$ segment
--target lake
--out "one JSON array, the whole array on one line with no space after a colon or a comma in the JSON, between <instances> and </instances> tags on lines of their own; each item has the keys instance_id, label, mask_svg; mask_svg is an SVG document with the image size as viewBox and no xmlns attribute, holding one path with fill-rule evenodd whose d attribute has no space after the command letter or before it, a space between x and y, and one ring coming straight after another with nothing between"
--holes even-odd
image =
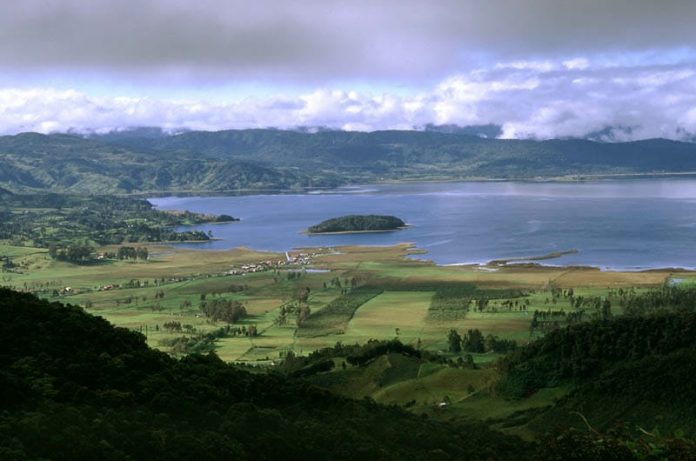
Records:
<instances>
[{"instance_id":1,"label":"lake","mask_svg":"<svg viewBox=\"0 0 696 461\"><path fill-rule=\"evenodd\" d=\"M574 249L579 252L542 262L555 265L589 265L609 269L635 270L662 267L696 268L696 180L671 178L588 182L481 182L384 184L348 187L321 193L208 197L170 197L149 199L157 208L229 215L241 218L240 222L193 226L189 228L213 232L216 241L180 245L193 248L214 250L241 246L282 252L296 247L352 245L388 245L409 241L428 253L417 256L441 264L481 263L496 259L521 258ZM304 229L323 220L347 214L390 214L401 218L411 226L395 232L311 236L301 233Z\"/></svg>"}]
</instances>

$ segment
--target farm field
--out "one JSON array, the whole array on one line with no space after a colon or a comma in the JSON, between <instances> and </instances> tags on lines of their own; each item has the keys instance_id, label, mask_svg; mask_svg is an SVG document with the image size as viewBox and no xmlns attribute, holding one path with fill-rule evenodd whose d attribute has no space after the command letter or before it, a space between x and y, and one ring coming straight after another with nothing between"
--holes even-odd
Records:
<instances>
[{"instance_id":1,"label":"farm field","mask_svg":"<svg viewBox=\"0 0 696 461\"><path fill-rule=\"evenodd\" d=\"M670 277L682 283L696 283L696 274L681 271L605 272L594 269L534 266L481 267L477 266L441 266L405 257L418 251L407 244L385 247L350 247L298 249L292 255L313 254L304 264L287 264L256 272L233 273L246 265L255 265L265 261L285 261L285 255L242 248L225 251L199 251L149 244L149 260L136 262L110 260L91 265L79 265L51 260L45 250L1 244L0 257L10 262L0 275L1 284L52 300L77 304L119 326L143 332L151 346L172 352L178 338L195 338L224 328L227 323L206 317L200 307L204 302L214 300L239 301L248 314L233 325L237 332L217 335L206 347L217 352L224 360L267 365L281 359L290 351L300 355L338 343L361 344L371 339L397 339L425 350L447 351L447 332L452 329L462 332L475 329L523 344L544 332L530 329L534 311L577 311L560 293L572 288L575 298L606 297L612 301L612 314L622 313L617 289L638 291L663 285ZM445 301L468 296L471 307L454 306L457 315L432 310L439 291ZM477 362L492 361L496 355L475 356ZM305 309L306 320L297 322L300 309ZM298 302L298 290L309 293L304 300ZM101 251L113 251L115 247L104 247ZM484 298L486 307L477 307ZM256 334L247 335L250 327Z\"/></svg>"}]
</instances>

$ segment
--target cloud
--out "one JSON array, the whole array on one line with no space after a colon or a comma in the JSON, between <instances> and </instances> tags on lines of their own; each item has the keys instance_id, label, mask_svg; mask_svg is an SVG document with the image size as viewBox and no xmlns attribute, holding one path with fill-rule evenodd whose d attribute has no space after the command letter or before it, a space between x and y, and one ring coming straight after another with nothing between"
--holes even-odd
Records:
<instances>
[{"instance_id":1,"label":"cloud","mask_svg":"<svg viewBox=\"0 0 696 461\"><path fill-rule=\"evenodd\" d=\"M433 124L478 125L492 123L502 126L503 136L544 138L589 135L613 141L653 137L692 138L696 132L696 29L692 26L696 5L693 0L586 0L579 2L552 0L439 0L431 2L396 0L338 2L325 0L98 0L0 0L0 133L107 130L138 126L214 130L227 128L321 126L354 130L407 129Z\"/></svg>"},{"instance_id":2,"label":"cloud","mask_svg":"<svg viewBox=\"0 0 696 461\"><path fill-rule=\"evenodd\" d=\"M168 129L218 130L231 128L320 126L351 130L408 129L423 127L429 124L481 125L490 123L502 126L503 138L546 138L595 136L608 141L651 138L692 139L696 136L696 71L693 64L627 65L617 67L616 62L598 57L575 56L537 62L516 60L453 75L421 91L405 94L387 91L379 93L348 88L324 88L296 93L234 99L182 99L123 96L95 96L82 91L47 88L0 88L0 130L5 133L25 131L106 131L141 126L158 126Z\"/></svg>"},{"instance_id":3,"label":"cloud","mask_svg":"<svg viewBox=\"0 0 696 461\"><path fill-rule=\"evenodd\" d=\"M334 82L355 79L381 79L387 81L431 82L452 74L468 71L489 59L512 62L534 58L540 61L566 56L613 52L675 49L696 43L696 29L692 25L696 12L696 2L685 0L659 2L652 0L585 0L581 2L550 0L441 0L430 2L395 0L338 2L323 0L196 0L99 0L1 0L0 29L0 71L18 74L65 72L94 73L112 78L166 82L209 82L253 79L271 81ZM583 62L570 60L565 66L583 66Z\"/></svg>"}]
</instances>

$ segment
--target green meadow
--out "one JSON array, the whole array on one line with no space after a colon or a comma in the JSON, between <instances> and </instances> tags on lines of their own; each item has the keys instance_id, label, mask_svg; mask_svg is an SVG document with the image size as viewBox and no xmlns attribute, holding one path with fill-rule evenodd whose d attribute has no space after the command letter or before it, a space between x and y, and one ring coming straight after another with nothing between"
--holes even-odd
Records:
<instances>
[{"instance_id":1,"label":"green meadow","mask_svg":"<svg viewBox=\"0 0 696 461\"><path fill-rule=\"evenodd\" d=\"M256 251L242 248L226 251L200 251L149 245L149 260L136 262L110 260L84 265L52 260L44 249L1 244L0 257L12 263L0 275L2 284L52 300L80 305L118 326L142 332L152 347L170 350L169 342L177 338L194 338L223 328L228 324L205 317L200 307L205 300L239 301L248 313L232 327L242 329L254 328L255 335L219 335L209 345L224 360L255 364L277 363L290 351L302 355L337 343L362 344L372 339L395 339L426 350L448 353L447 334L452 328L462 333L475 329L523 344L544 332L529 330L534 311L577 311L565 298L552 295L553 291L573 289L576 297L604 297L612 300L612 311L619 315L621 308L615 289L641 290L662 285L671 277L686 283L696 283L696 277L689 273L674 274L667 271L633 272L604 272L592 269L532 266L487 268L460 266L441 267L434 264L403 258L414 250L407 244L390 247L349 247L334 249L320 249L309 265L285 265L261 272L232 275L234 268L269 260L284 260L284 255ZM493 361L495 353L474 357L480 363ZM170 322L181 323L182 330L164 328ZM463 297L470 302L465 309L454 301ZM308 291L306 299L298 301L298 291ZM307 318L300 322L298 311L303 309ZM485 299L485 308L477 307Z\"/></svg>"}]
</instances>

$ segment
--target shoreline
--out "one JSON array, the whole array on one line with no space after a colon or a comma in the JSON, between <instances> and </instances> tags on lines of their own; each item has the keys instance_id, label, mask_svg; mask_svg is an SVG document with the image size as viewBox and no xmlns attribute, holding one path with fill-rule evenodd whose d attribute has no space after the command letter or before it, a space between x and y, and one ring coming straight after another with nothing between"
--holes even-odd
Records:
<instances>
[{"instance_id":1,"label":"shoreline","mask_svg":"<svg viewBox=\"0 0 696 461\"><path fill-rule=\"evenodd\" d=\"M228 191L232 195L259 195L308 194L312 192L331 191L341 193L344 187L346 193L351 193L349 188L377 186L387 184L444 183L503 182L540 183L601 182L609 180L624 182L639 180L656 180L669 177L682 178L696 176L696 172L656 172L650 173L579 174L562 177L508 178L457 178L447 179L441 178L433 179L413 178L393 180L381 180L369 183L353 183L333 188L304 188L300 190L265 189ZM539 261L545 261L580 252L574 249L526 257L499 258L483 261L463 261L438 263L419 256L427 253L427 249L416 248L419 255L410 254L403 256L409 259L429 262L434 265L442 267L455 266L487 267L492 268L528 267L543 268L581 268L613 272L646 272L655 271L692 272L696 271L696 266L669 265L665 266L651 266L650 261L644 266L622 266L620 261L610 265L592 265L592 263L570 264L540 264ZM408 228L408 224L403 227L388 229L325 232L309 232L305 229L298 232L309 237L322 235L379 234L389 233ZM187 191L180 195L160 195L150 198L182 198L207 194L224 196L226 191ZM172 245L195 243L207 243L226 240L221 238L213 238L206 241L180 242L171 242ZM216 249L198 248L194 251L207 251L226 250L222 248ZM307 247L315 247L311 242ZM229 246L228 250L236 247Z\"/></svg>"},{"instance_id":2,"label":"shoreline","mask_svg":"<svg viewBox=\"0 0 696 461\"><path fill-rule=\"evenodd\" d=\"M136 197L148 199L166 198L170 197L181 198L221 196L274 195L303 194L326 191L337 191L342 188L383 185L429 183L446 183L503 182L544 183L567 183L600 182L612 180L621 181L627 181L641 179L651 179L696 177L696 171L689 172L617 173L610 173L606 174L596 173L580 173L561 176L515 177L471 177L449 178L414 178L380 179L370 182L361 182L341 184L334 187L306 187L299 189L276 189L272 188L254 189L210 190L143 191L127 194L112 194L121 197Z\"/></svg>"},{"instance_id":3,"label":"shoreline","mask_svg":"<svg viewBox=\"0 0 696 461\"><path fill-rule=\"evenodd\" d=\"M339 249L343 247L358 248L404 248L402 258L416 262L428 263L435 267L448 268L476 268L480 270L500 270L511 269L534 270L562 269L569 270L583 270L616 273L643 273L658 272L681 273L696 273L696 267L665 266L661 267L617 267L573 264L569 265L556 264L546 264L535 262L559 258L566 254L580 253L575 249L524 258L495 259L487 261L478 261L450 263L438 263L430 259L416 257L426 255L428 250L417 247L413 242L400 242L392 245L327 245L294 247L284 251L296 251L316 249ZM179 248L183 250L213 252L227 252L237 250L251 251L259 253L277 254L284 252L266 249L252 248L245 246L239 246L222 249L201 249ZM176 248L178 243L187 243L185 242L153 244L157 246ZM381 231L358 231L362 232L383 232ZM508 261L504 264L500 264L499 261ZM194 243L204 243L202 242L190 242Z\"/></svg>"},{"instance_id":4,"label":"shoreline","mask_svg":"<svg viewBox=\"0 0 696 461\"><path fill-rule=\"evenodd\" d=\"M573 254L578 254L580 250L574 249L552 252L542 255L526 257L520 257L500 259L489 260L486 265L493 266L507 266L518 263L521 264L560 258L566 255Z\"/></svg>"}]
</instances>

